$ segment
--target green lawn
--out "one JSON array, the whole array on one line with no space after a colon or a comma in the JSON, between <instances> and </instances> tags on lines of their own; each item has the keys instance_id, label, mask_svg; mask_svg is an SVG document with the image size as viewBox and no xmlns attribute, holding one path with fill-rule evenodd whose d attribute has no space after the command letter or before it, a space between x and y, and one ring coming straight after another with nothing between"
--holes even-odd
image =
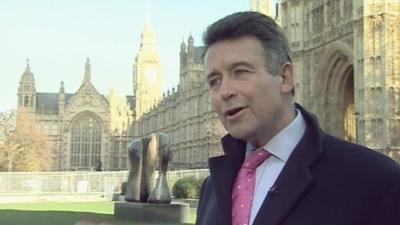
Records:
<instances>
[{"instance_id":1,"label":"green lawn","mask_svg":"<svg viewBox=\"0 0 400 225\"><path fill-rule=\"evenodd\" d=\"M84 203L14 203L0 204L0 224L3 225L74 225L79 221L85 221L90 222L87 224L116 225L147 225L143 223L137 223L113 219L114 202L86 202ZM191 209L189 220L190 224L194 224L195 218L195 209ZM158 225L153 223L152 223L152 225Z\"/></svg>"}]
</instances>

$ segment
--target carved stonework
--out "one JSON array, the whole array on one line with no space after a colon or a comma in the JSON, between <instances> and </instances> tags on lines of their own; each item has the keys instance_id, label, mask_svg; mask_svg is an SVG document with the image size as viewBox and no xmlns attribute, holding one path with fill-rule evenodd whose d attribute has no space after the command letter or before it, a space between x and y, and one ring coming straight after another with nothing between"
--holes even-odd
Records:
<instances>
[{"instance_id":1,"label":"carved stonework","mask_svg":"<svg viewBox=\"0 0 400 225\"><path fill-rule=\"evenodd\" d=\"M344 1L344 19L347 21L351 19L352 18L353 10L353 1Z\"/></svg>"},{"instance_id":2,"label":"carved stonework","mask_svg":"<svg viewBox=\"0 0 400 225\"><path fill-rule=\"evenodd\" d=\"M313 52L313 58L315 61L315 67L313 68L317 68L316 66L319 62L322 56L323 50L324 49L320 49Z\"/></svg>"},{"instance_id":3,"label":"carved stonework","mask_svg":"<svg viewBox=\"0 0 400 225\"><path fill-rule=\"evenodd\" d=\"M323 10L323 6L320 6L312 11L312 19L313 29L313 33L321 33L323 28Z\"/></svg>"},{"instance_id":4,"label":"carved stonework","mask_svg":"<svg viewBox=\"0 0 400 225\"><path fill-rule=\"evenodd\" d=\"M300 15L305 15L299 23L304 25L306 30L300 40L288 40L291 42L300 41L293 50L293 61L298 62L303 62L301 68L296 67L296 84L302 85L296 91L297 100L301 100L303 105L308 106L318 114L322 126L327 130L342 138L347 134L347 138L383 152L387 145L396 150L400 150L400 141L396 141L400 132L400 109L400 97L396 96L400 89L400 2L392 1L357 1L323 0L307 1L303 0L300 4L303 8ZM291 5L284 0L286 8L281 11L280 18L290 18ZM287 21L282 19L282 26L291 29ZM353 129L344 131L345 127Z\"/></svg>"},{"instance_id":5,"label":"carved stonework","mask_svg":"<svg viewBox=\"0 0 400 225\"><path fill-rule=\"evenodd\" d=\"M381 29L382 25L382 18L379 16L370 16L369 19L369 28L370 32L375 32Z\"/></svg>"},{"instance_id":6,"label":"carved stonework","mask_svg":"<svg viewBox=\"0 0 400 225\"><path fill-rule=\"evenodd\" d=\"M379 14L384 12L384 4L386 3L370 3L368 6L368 10L369 14Z\"/></svg>"},{"instance_id":7,"label":"carved stonework","mask_svg":"<svg viewBox=\"0 0 400 225\"><path fill-rule=\"evenodd\" d=\"M76 106L80 107L84 106L99 107L100 105L100 101L98 100L98 96L95 96L90 90L86 88L83 92L78 95L78 100L77 98Z\"/></svg>"},{"instance_id":8,"label":"carved stonework","mask_svg":"<svg viewBox=\"0 0 400 225\"><path fill-rule=\"evenodd\" d=\"M105 101L102 96L100 96L91 84L83 84L75 96L72 97L68 102L66 106L66 111L71 115L75 114L83 110L89 110L95 112L100 115L105 119L106 119L109 105Z\"/></svg>"}]
</instances>

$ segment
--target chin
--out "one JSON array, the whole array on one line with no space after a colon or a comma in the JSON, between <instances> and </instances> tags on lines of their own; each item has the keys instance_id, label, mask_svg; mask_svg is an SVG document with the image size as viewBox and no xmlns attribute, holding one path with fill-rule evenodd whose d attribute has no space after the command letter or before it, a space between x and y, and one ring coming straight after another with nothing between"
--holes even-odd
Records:
<instances>
[{"instance_id":1,"label":"chin","mask_svg":"<svg viewBox=\"0 0 400 225\"><path fill-rule=\"evenodd\" d=\"M247 140L248 136L248 135L242 132L236 131L236 132L231 130L230 132L229 130L229 134L233 137L237 139L239 139L245 141Z\"/></svg>"}]
</instances>

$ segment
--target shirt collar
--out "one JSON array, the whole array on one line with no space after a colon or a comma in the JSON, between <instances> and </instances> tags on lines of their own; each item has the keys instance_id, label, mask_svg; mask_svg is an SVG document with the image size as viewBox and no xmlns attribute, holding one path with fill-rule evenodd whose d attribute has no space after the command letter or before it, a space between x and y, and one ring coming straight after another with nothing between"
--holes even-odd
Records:
<instances>
[{"instance_id":1,"label":"shirt collar","mask_svg":"<svg viewBox=\"0 0 400 225\"><path fill-rule=\"evenodd\" d=\"M263 146L264 149L268 150L271 154L279 159L284 162L286 162L297 144L299 143L305 131L306 126L305 121L302 114L301 114L300 110L296 109L296 116L294 120L278 133ZM246 147L246 154L254 148L248 141Z\"/></svg>"}]
</instances>

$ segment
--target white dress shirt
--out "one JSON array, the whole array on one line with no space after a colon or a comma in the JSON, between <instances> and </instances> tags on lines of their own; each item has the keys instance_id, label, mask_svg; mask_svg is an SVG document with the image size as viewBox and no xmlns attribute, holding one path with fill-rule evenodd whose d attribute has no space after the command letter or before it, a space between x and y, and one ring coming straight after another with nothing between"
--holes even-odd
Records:
<instances>
[{"instance_id":1,"label":"white dress shirt","mask_svg":"<svg viewBox=\"0 0 400 225\"><path fill-rule=\"evenodd\" d=\"M274 184L277 178L278 177L295 147L299 142L305 131L306 125L303 117L300 111L296 109L296 117L287 127L282 130L263 146L263 148L271 153L271 156L256 168L256 180L254 193L250 216L250 220L249 224L252 224L260 208L270 189ZM254 147L250 143L247 143L246 148L246 156Z\"/></svg>"}]
</instances>

